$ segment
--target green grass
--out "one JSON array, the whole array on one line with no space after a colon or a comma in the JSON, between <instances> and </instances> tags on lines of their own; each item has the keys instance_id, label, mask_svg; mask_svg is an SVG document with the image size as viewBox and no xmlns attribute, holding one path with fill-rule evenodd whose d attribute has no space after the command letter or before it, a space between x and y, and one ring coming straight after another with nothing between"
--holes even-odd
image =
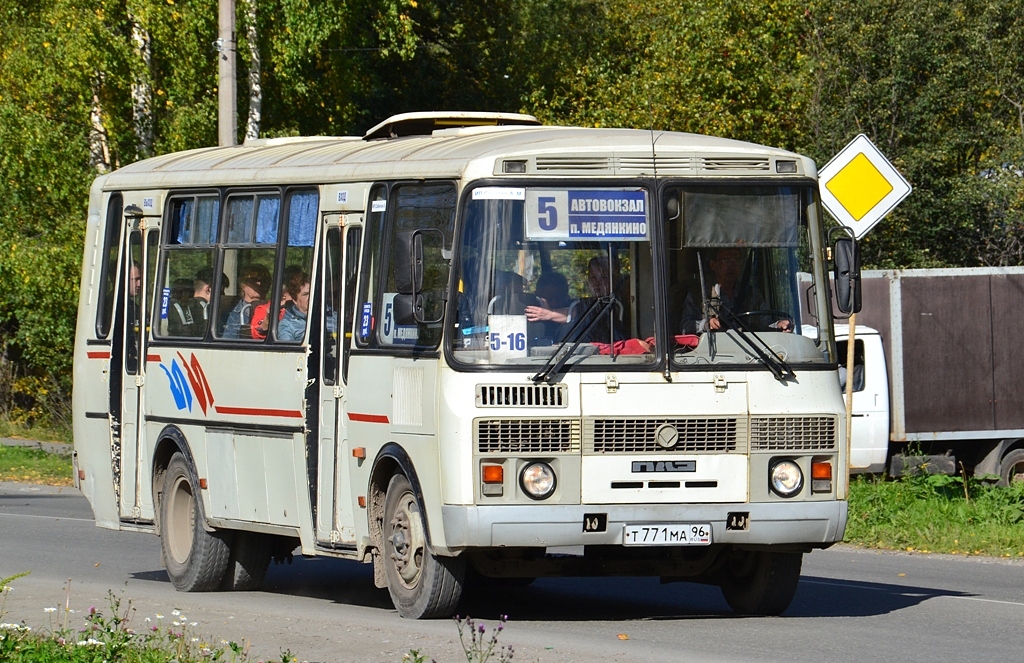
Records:
<instances>
[{"instance_id":1,"label":"green grass","mask_svg":"<svg viewBox=\"0 0 1024 663\"><path fill-rule=\"evenodd\" d=\"M0 445L0 481L6 481L64 486L69 486L73 484L71 456L54 454L36 448L5 446Z\"/></svg>"},{"instance_id":2,"label":"green grass","mask_svg":"<svg viewBox=\"0 0 1024 663\"><path fill-rule=\"evenodd\" d=\"M15 422L0 416L0 437L16 438L41 441L71 443L73 437L71 427L59 427L35 424L31 425Z\"/></svg>"},{"instance_id":3,"label":"green grass","mask_svg":"<svg viewBox=\"0 0 1024 663\"><path fill-rule=\"evenodd\" d=\"M987 481L971 477L966 482L961 476L921 475L893 481L857 477L851 485L845 542L866 547L911 551L1018 558L1024 557L1024 482L1016 482L1012 487L998 487Z\"/></svg>"}]
</instances>

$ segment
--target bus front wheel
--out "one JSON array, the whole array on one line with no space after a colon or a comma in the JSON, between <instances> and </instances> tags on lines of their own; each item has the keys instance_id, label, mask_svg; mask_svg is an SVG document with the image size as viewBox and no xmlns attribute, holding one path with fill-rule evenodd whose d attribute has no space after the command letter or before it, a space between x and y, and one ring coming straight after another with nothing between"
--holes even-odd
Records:
<instances>
[{"instance_id":1,"label":"bus front wheel","mask_svg":"<svg viewBox=\"0 0 1024 663\"><path fill-rule=\"evenodd\" d=\"M799 580L802 563L802 553L754 551L733 551L726 563L720 584L723 595L728 604L737 614L762 616L779 615L788 608L795 594Z\"/></svg>"},{"instance_id":2,"label":"bus front wheel","mask_svg":"<svg viewBox=\"0 0 1024 663\"><path fill-rule=\"evenodd\" d=\"M461 595L465 572L465 559L436 556L430 551L419 503L408 479L402 475L395 475L390 481L386 492L383 529L383 560L388 589L394 604L400 615L407 618L423 618L448 617L453 613Z\"/></svg>"},{"instance_id":3,"label":"bus front wheel","mask_svg":"<svg viewBox=\"0 0 1024 663\"><path fill-rule=\"evenodd\" d=\"M190 592L211 591L217 589L227 569L230 551L223 532L206 532L200 499L196 494L187 462L180 452L173 455L163 478L162 496L160 505L161 547L165 567L174 587L180 591Z\"/></svg>"}]
</instances>

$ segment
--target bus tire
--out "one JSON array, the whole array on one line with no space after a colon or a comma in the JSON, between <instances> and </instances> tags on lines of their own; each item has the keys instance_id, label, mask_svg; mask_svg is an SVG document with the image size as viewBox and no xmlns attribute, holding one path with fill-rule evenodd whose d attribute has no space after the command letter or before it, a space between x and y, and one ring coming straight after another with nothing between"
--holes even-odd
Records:
<instances>
[{"instance_id":1,"label":"bus tire","mask_svg":"<svg viewBox=\"0 0 1024 663\"><path fill-rule=\"evenodd\" d=\"M1006 486L1019 481L1024 481L1024 449L1015 449L1006 454L1000 462L999 469L1000 485Z\"/></svg>"},{"instance_id":2,"label":"bus tire","mask_svg":"<svg viewBox=\"0 0 1024 663\"><path fill-rule=\"evenodd\" d=\"M163 487L160 507L161 547L165 567L172 583L177 590L188 592L213 591L219 586L227 568L230 552L224 532L206 532L201 501L197 496L192 482L190 469L184 455L177 451L171 458L163 478Z\"/></svg>"},{"instance_id":3,"label":"bus tire","mask_svg":"<svg viewBox=\"0 0 1024 663\"><path fill-rule=\"evenodd\" d=\"M734 551L726 562L720 584L724 598L732 609L739 615L766 616L779 615L788 608L795 594L800 576L802 561L802 553L753 551Z\"/></svg>"},{"instance_id":4,"label":"bus tire","mask_svg":"<svg viewBox=\"0 0 1024 663\"><path fill-rule=\"evenodd\" d=\"M388 589L395 607L402 617L417 619L422 618L448 617L452 615L461 596L466 567L465 558L435 556L430 550L419 503L408 479L398 473L390 481L386 492L383 528L383 562Z\"/></svg>"},{"instance_id":5,"label":"bus tire","mask_svg":"<svg viewBox=\"0 0 1024 663\"><path fill-rule=\"evenodd\" d=\"M238 531L233 534L230 546L230 557L219 589L227 591L249 591L259 589L265 577L272 557L272 541L270 536L256 532Z\"/></svg>"}]
</instances>

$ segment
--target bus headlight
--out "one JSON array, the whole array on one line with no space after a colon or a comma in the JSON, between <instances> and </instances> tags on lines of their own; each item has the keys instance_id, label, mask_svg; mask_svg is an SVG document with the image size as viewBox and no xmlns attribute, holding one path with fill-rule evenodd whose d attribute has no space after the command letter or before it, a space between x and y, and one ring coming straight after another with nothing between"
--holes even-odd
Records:
<instances>
[{"instance_id":1,"label":"bus headlight","mask_svg":"<svg viewBox=\"0 0 1024 663\"><path fill-rule=\"evenodd\" d=\"M769 474L769 484L772 491L783 497L791 497L800 492L804 482L802 471L796 462L786 459L781 459L773 462L770 467Z\"/></svg>"},{"instance_id":2,"label":"bus headlight","mask_svg":"<svg viewBox=\"0 0 1024 663\"><path fill-rule=\"evenodd\" d=\"M524 492L532 499L541 500L548 498L553 494L556 486L556 479L554 471L550 465L544 462L533 462L524 467L520 476L520 484Z\"/></svg>"}]
</instances>

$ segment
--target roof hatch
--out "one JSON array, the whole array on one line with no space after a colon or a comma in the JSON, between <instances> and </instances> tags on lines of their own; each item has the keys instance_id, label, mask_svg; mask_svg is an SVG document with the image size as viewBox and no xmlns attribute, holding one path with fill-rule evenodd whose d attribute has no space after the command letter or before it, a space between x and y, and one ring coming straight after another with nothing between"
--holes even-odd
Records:
<instances>
[{"instance_id":1,"label":"roof hatch","mask_svg":"<svg viewBox=\"0 0 1024 663\"><path fill-rule=\"evenodd\" d=\"M394 115L367 131L362 139L370 140L418 135L430 135L434 130L480 126L507 126L511 125L530 126L538 126L542 123L533 116L524 114L469 111L435 111L431 112L417 112Z\"/></svg>"}]
</instances>

